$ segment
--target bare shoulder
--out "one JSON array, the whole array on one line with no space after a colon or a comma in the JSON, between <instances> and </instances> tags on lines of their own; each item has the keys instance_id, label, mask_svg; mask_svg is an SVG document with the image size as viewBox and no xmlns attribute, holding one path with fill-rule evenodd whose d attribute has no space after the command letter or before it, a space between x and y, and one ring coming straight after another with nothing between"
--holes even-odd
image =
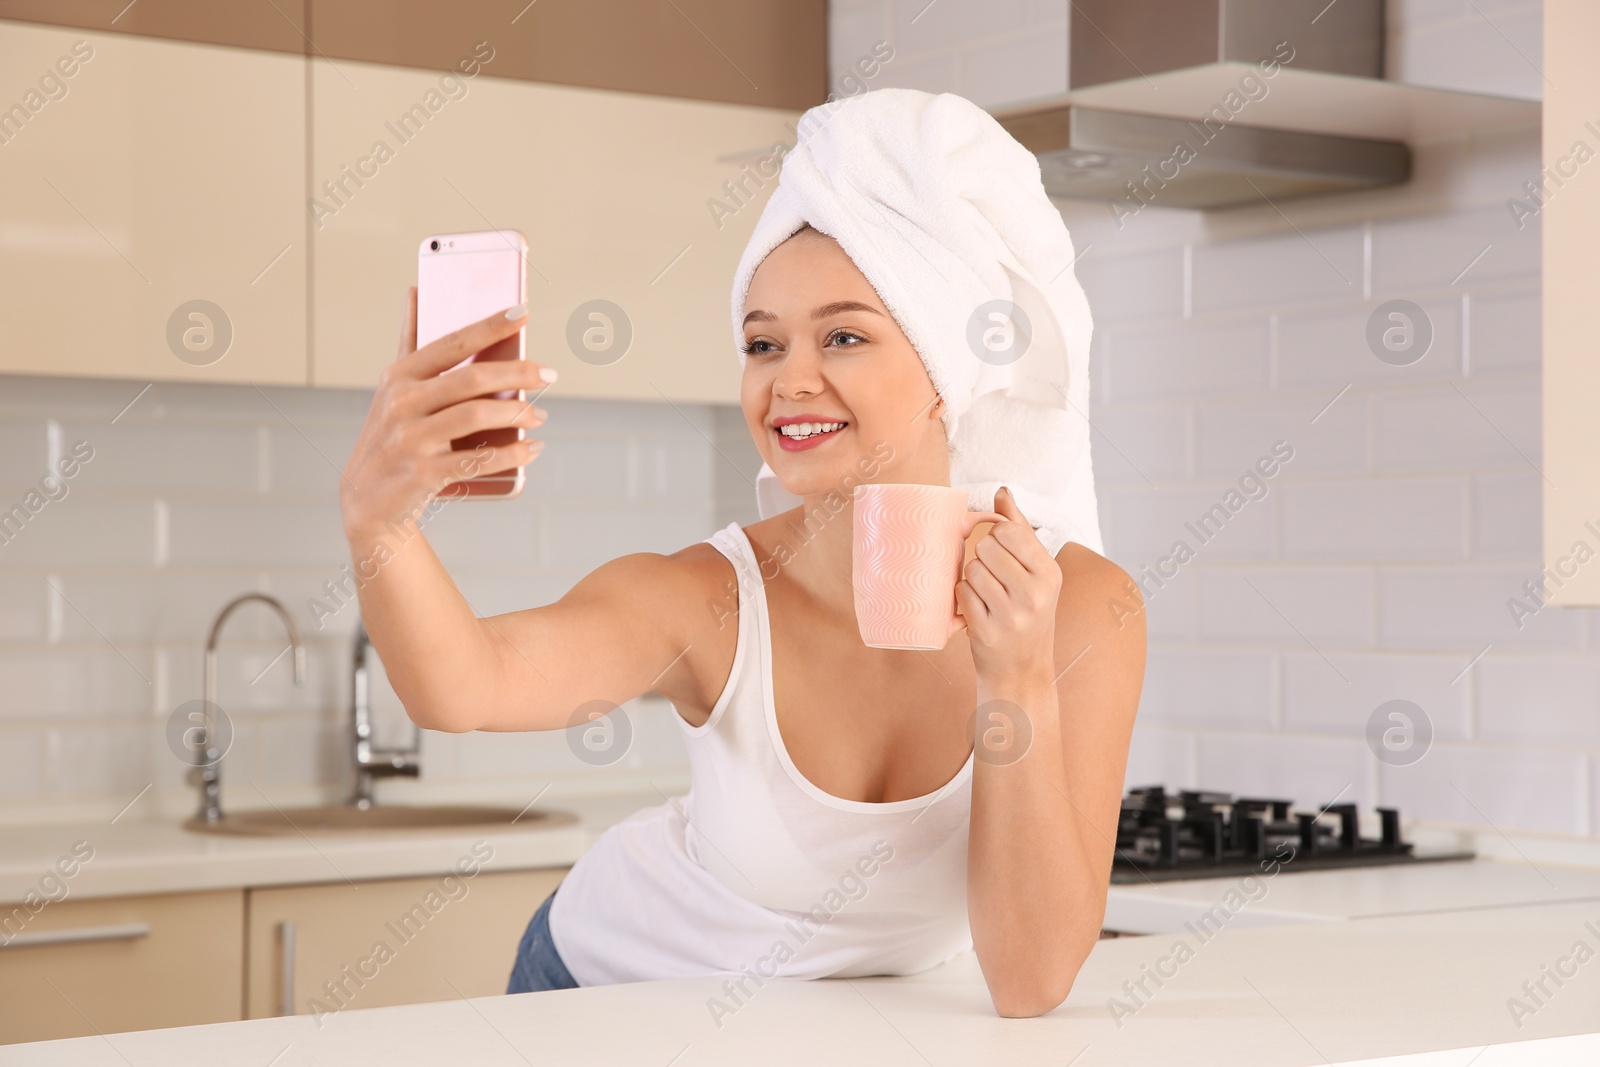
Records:
<instances>
[{"instance_id":1,"label":"bare shoulder","mask_svg":"<svg viewBox=\"0 0 1600 1067\"><path fill-rule=\"evenodd\" d=\"M1117 564L1081 544L1069 543L1056 556L1064 577L1058 598L1054 659L1063 667L1058 679L1062 700L1074 707L1094 707L1098 713L1076 721L1089 733L1079 734L1079 741L1106 758L1090 774L1104 776L1103 789L1113 805L1120 791L1130 736L1142 691L1148 651L1143 597L1136 582Z\"/></svg>"},{"instance_id":2,"label":"bare shoulder","mask_svg":"<svg viewBox=\"0 0 1600 1067\"><path fill-rule=\"evenodd\" d=\"M616 558L599 568L581 583L598 582L613 603L625 603L639 626L635 648L644 655L646 646L666 641L661 647L648 650L659 657L664 668L651 684L652 690L668 698L691 725L702 723L726 681L737 647L738 588L732 562L708 541L700 541L671 553L639 552Z\"/></svg>"},{"instance_id":3,"label":"bare shoulder","mask_svg":"<svg viewBox=\"0 0 1600 1067\"><path fill-rule=\"evenodd\" d=\"M727 599L729 612L738 609L731 561L709 542L700 541L671 553L639 552L618 557L600 566L574 587L574 593L586 586L602 588L609 594L623 596L637 607L638 613L666 623L674 636L687 643L708 623L715 626L719 616L719 605Z\"/></svg>"},{"instance_id":4,"label":"bare shoulder","mask_svg":"<svg viewBox=\"0 0 1600 1067\"><path fill-rule=\"evenodd\" d=\"M1080 645L1099 638L1103 640L1116 636L1135 641L1142 649L1145 635L1143 598L1139 586L1123 568L1094 550L1076 542L1068 542L1056 556L1063 578L1058 604L1057 637L1067 637Z\"/></svg>"}]
</instances>

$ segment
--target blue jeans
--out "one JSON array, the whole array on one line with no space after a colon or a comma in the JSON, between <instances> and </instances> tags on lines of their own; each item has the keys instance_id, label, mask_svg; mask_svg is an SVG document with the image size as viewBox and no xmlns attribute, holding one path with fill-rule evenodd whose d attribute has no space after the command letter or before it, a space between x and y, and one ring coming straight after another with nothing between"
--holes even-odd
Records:
<instances>
[{"instance_id":1,"label":"blue jeans","mask_svg":"<svg viewBox=\"0 0 1600 1067\"><path fill-rule=\"evenodd\" d=\"M557 989L577 988L579 984L568 971L551 938L547 915L556 892L554 889L534 913L521 940L506 992L510 994Z\"/></svg>"}]
</instances>

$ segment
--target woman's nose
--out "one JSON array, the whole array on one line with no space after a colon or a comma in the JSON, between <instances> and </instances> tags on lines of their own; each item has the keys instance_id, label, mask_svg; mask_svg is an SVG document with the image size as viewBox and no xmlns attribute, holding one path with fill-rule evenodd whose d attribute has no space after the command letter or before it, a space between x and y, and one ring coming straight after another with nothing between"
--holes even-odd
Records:
<instances>
[{"instance_id":1,"label":"woman's nose","mask_svg":"<svg viewBox=\"0 0 1600 1067\"><path fill-rule=\"evenodd\" d=\"M783 395L794 395L798 393L813 393L821 391L823 384L819 354L794 349L786 355L774 381L774 390Z\"/></svg>"}]
</instances>

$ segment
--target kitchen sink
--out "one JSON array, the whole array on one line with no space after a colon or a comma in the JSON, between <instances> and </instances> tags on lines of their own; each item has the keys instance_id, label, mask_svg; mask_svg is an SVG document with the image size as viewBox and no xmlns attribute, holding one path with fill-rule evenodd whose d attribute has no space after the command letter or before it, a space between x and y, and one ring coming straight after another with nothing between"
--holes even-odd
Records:
<instances>
[{"instance_id":1,"label":"kitchen sink","mask_svg":"<svg viewBox=\"0 0 1600 1067\"><path fill-rule=\"evenodd\" d=\"M225 813L220 820L208 821L196 815L183 824L186 830L205 833L262 836L380 831L434 830L476 826L509 828L514 822L516 829L545 829L574 824L577 816L566 812L516 809L509 807L458 805L406 806L401 805L361 807L350 805L327 805L314 807L260 809Z\"/></svg>"}]
</instances>

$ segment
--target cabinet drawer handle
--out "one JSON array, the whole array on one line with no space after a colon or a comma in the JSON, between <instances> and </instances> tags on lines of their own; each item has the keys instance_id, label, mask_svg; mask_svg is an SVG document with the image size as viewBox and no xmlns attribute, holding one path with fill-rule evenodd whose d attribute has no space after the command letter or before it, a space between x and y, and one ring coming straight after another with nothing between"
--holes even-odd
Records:
<instances>
[{"instance_id":1,"label":"cabinet drawer handle","mask_svg":"<svg viewBox=\"0 0 1600 1067\"><path fill-rule=\"evenodd\" d=\"M81 942L128 940L146 937L151 933L150 923L126 923L33 932L21 932L0 941L0 949L30 947Z\"/></svg>"},{"instance_id":2,"label":"cabinet drawer handle","mask_svg":"<svg viewBox=\"0 0 1600 1067\"><path fill-rule=\"evenodd\" d=\"M278 927L281 950L281 967L279 1016L294 1015L295 985L294 978L296 947L296 925L292 922L279 922Z\"/></svg>"}]
</instances>

